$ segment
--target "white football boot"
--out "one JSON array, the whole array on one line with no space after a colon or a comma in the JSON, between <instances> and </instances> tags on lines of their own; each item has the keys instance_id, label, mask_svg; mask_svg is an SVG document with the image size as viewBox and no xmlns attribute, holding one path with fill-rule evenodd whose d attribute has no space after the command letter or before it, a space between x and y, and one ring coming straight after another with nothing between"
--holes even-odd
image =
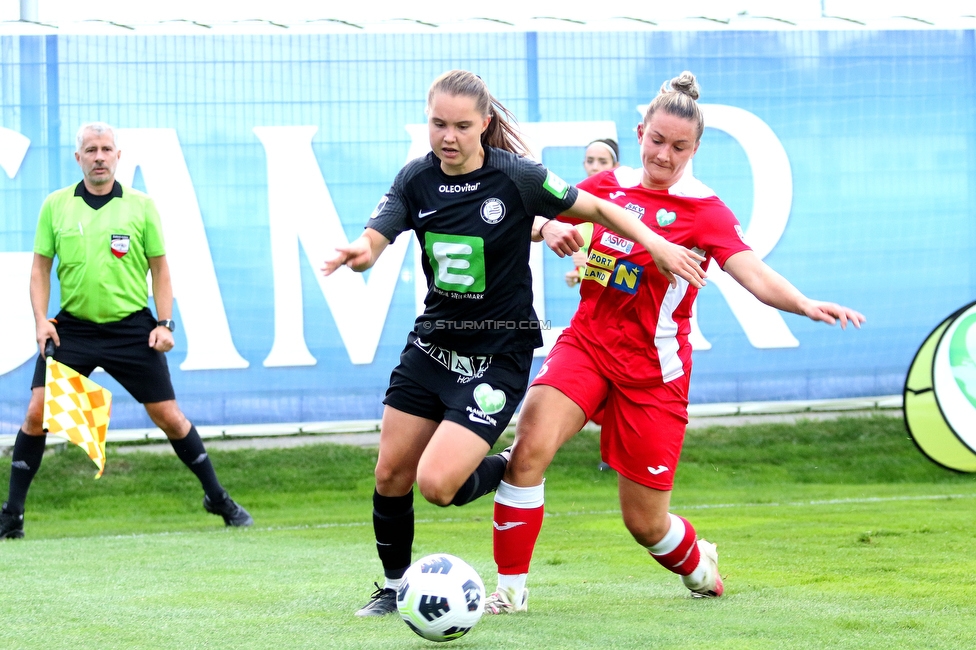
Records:
<instances>
[{"instance_id":1,"label":"white football boot","mask_svg":"<svg viewBox=\"0 0 976 650\"><path fill-rule=\"evenodd\" d=\"M687 576L682 576L682 581L691 592L692 597L699 598L714 598L722 596L724 587L718 568L718 557L716 545L700 538L697 542L701 558L699 566L705 566L705 577L696 584L693 578L694 574Z\"/></svg>"},{"instance_id":2,"label":"white football boot","mask_svg":"<svg viewBox=\"0 0 976 650\"><path fill-rule=\"evenodd\" d=\"M489 615L514 613L527 611L528 588L524 588L518 598L513 591L499 587L497 591L488 596L485 601L484 613Z\"/></svg>"}]
</instances>

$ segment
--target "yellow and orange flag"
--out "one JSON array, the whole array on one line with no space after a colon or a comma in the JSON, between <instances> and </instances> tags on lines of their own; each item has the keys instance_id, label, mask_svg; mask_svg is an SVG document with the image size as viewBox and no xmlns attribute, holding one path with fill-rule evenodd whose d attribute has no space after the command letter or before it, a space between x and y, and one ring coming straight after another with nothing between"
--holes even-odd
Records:
<instances>
[{"instance_id":1,"label":"yellow and orange flag","mask_svg":"<svg viewBox=\"0 0 976 650\"><path fill-rule=\"evenodd\" d=\"M44 410L44 426L46 431L64 438L84 449L98 468L95 478L101 478L105 465L105 440L111 413L111 392L67 366L54 360L51 356L47 355Z\"/></svg>"}]
</instances>

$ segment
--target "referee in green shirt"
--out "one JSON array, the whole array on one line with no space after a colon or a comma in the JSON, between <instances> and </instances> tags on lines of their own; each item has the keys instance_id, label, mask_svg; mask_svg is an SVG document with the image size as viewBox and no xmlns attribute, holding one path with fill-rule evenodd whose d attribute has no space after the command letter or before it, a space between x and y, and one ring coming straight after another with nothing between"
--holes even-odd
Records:
<instances>
[{"instance_id":1,"label":"referee in green shirt","mask_svg":"<svg viewBox=\"0 0 976 650\"><path fill-rule=\"evenodd\" d=\"M227 526L250 526L254 522L246 510L231 499L218 480L198 432L177 406L165 355L174 345L172 311L173 294L159 215L150 196L119 184L114 177L121 152L116 146L114 128L102 122L84 124L78 131L75 157L84 174L82 183L50 193L41 208L35 240L29 292L36 322L36 338L42 354L37 359L27 414L13 449L8 499L0 511L0 539L22 537L26 495L43 457L46 435L43 429L45 366L43 351L49 338L57 347L53 358L87 376L97 367L103 368L143 405L152 421L166 434L177 455L199 479L204 490L203 508L222 517ZM51 285L50 277L55 255L61 292L61 310L54 319L47 319ZM147 273L151 273L156 316L148 308Z\"/></svg>"}]
</instances>

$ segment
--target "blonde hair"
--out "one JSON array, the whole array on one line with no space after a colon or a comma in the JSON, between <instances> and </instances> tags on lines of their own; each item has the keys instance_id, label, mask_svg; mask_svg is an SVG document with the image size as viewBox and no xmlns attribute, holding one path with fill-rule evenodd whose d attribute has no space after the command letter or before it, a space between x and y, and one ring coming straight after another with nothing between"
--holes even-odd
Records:
<instances>
[{"instance_id":1,"label":"blonde hair","mask_svg":"<svg viewBox=\"0 0 976 650\"><path fill-rule=\"evenodd\" d=\"M525 155L529 149L513 125L516 121L514 115L492 96L485 82L476 74L463 70L451 70L440 75L432 84L428 92L427 107L429 112L435 94L442 93L453 96L463 96L475 98L476 108L482 116L491 118L487 128L481 135L481 145L502 149L520 155Z\"/></svg>"},{"instance_id":2,"label":"blonde hair","mask_svg":"<svg viewBox=\"0 0 976 650\"><path fill-rule=\"evenodd\" d=\"M704 128L704 121L702 113L697 101L700 96L700 87L694 74L688 71L684 71L679 75L664 83L661 88L659 93L649 105L644 116L644 124L646 125L657 110L662 110L667 114L689 120L697 124L697 136L696 141L700 141Z\"/></svg>"}]
</instances>

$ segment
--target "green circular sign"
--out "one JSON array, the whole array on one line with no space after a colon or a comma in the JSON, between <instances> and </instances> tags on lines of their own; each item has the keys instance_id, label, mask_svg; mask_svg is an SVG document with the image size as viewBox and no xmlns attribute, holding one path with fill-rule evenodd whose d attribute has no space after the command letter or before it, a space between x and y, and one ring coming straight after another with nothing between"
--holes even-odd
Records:
<instances>
[{"instance_id":1,"label":"green circular sign","mask_svg":"<svg viewBox=\"0 0 976 650\"><path fill-rule=\"evenodd\" d=\"M905 422L913 441L926 456L939 465L959 472L976 472L976 301L962 308L947 318L932 331L920 347L909 369L903 393Z\"/></svg>"}]
</instances>

